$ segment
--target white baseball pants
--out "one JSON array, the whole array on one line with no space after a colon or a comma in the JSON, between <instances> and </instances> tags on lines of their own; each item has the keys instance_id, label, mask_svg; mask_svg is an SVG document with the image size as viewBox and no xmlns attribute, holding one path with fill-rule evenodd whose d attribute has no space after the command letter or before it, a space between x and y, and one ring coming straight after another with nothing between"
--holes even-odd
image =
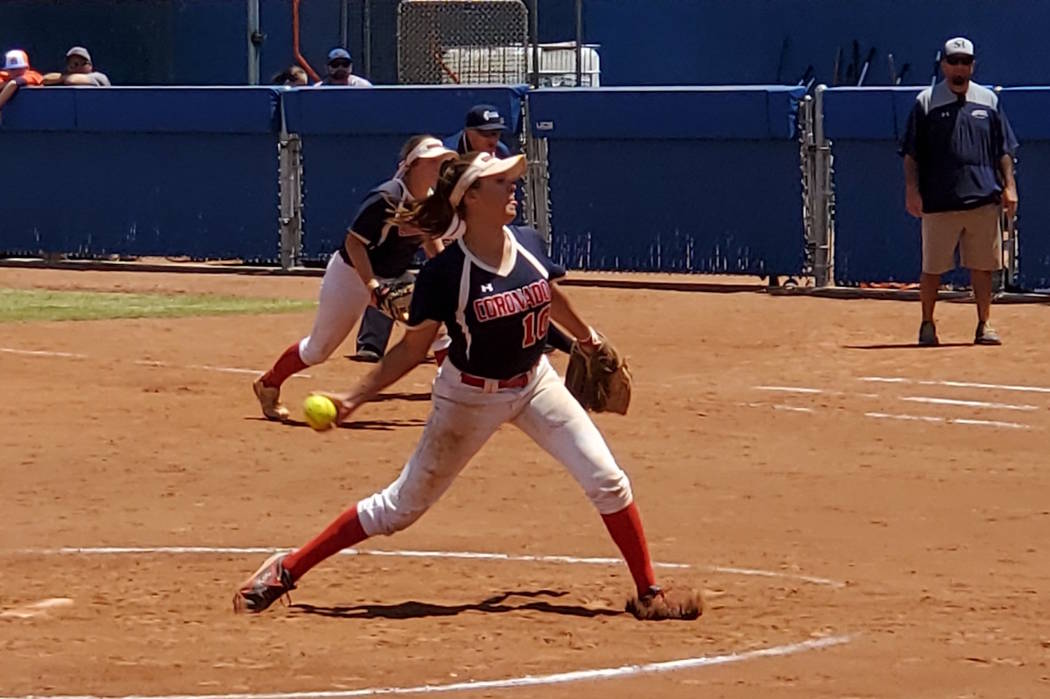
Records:
<instances>
[{"instance_id":1,"label":"white baseball pants","mask_svg":"<svg viewBox=\"0 0 1050 699\"><path fill-rule=\"evenodd\" d=\"M368 535L391 534L409 526L439 499L470 460L503 423L510 422L523 431L568 469L601 514L613 514L632 504L632 492L628 477L618 465L597 428L577 401L568 391L547 359L543 357L533 371L528 385L519 389L480 389L462 384L458 370L446 360L434 381L432 395L433 408L419 443L395 482L356 505L362 527Z\"/></svg>"}]
</instances>

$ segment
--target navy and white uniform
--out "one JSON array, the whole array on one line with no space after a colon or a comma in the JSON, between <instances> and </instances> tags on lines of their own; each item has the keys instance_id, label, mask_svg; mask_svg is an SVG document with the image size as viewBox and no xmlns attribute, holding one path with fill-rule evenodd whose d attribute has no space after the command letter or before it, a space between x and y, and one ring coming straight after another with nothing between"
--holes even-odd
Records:
<instances>
[{"instance_id":1,"label":"navy and white uniform","mask_svg":"<svg viewBox=\"0 0 1050 699\"><path fill-rule=\"evenodd\" d=\"M457 368L471 375L493 379L509 379L529 371L542 355L550 320L550 282L565 275L564 268L550 261L545 254L542 240L534 229L522 227L508 227L508 250L503 269L495 270L473 257L460 238L423 268L417 280L418 293L414 295L408 323L410 329L428 320L444 323L451 339L449 359Z\"/></svg>"},{"instance_id":2,"label":"navy and white uniform","mask_svg":"<svg viewBox=\"0 0 1050 699\"><path fill-rule=\"evenodd\" d=\"M408 332L423 331L444 323L451 337L450 354L440 368L432 388L433 409L418 445L395 483L356 504L359 518L367 535L391 534L410 525L441 497L461 470L503 423L511 423L523 431L568 469L601 514L617 513L632 503L631 486L593 422L564 385L542 351L550 318L552 281L564 275L564 269L547 258L541 238L531 227L504 227L505 244L502 263L495 269L473 256L461 238L429 262L418 275L408 323Z\"/></svg>"},{"instance_id":3,"label":"navy and white uniform","mask_svg":"<svg viewBox=\"0 0 1050 699\"><path fill-rule=\"evenodd\" d=\"M394 178L383 183L368 193L357 211L347 232L365 245L375 277L382 279L394 279L400 277L412 266L417 253L422 246L423 238L418 235L402 235L397 226L389 222L398 209L414 201L401 179ZM353 266L344 244L336 251L347 264Z\"/></svg>"},{"instance_id":4,"label":"navy and white uniform","mask_svg":"<svg viewBox=\"0 0 1050 699\"><path fill-rule=\"evenodd\" d=\"M374 325L369 325L373 332L386 326L383 347L393 321L369 306L371 293L352 264L343 245L330 258L321 285L318 310L312 332L299 343L299 354L305 364L314 365L325 361L342 343L368 309L377 317ZM421 236L404 236L389 221L399 207L411 198L401 179L393 178L368 193L347 232L365 244L375 277L383 283L411 279L410 265L423 240ZM363 322L362 333L366 332Z\"/></svg>"},{"instance_id":5,"label":"navy and white uniform","mask_svg":"<svg viewBox=\"0 0 1050 699\"><path fill-rule=\"evenodd\" d=\"M464 155L472 150L467 140L466 128L447 137L442 141L445 147L455 151L460 155ZM497 144L495 156L502 159L511 156L511 149L501 140Z\"/></svg>"},{"instance_id":6,"label":"navy and white uniform","mask_svg":"<svg viewBox=\"0 0 1050 699\"><path fill-rule=\"evenodd\" d=\"M919 187L925 214L969 210L1000 202L1002 187L999 160L1005 155L1014 155L1019 145L996 92L971 82L964 97L953 93L947 83L943 81L920 92L910 113L905 134L900 145L900 153L910 155L919 165Z\"/></svg>"},{"instance_id":7,"label":"navy and white uniform","mask_svg":"<svg viewBox=\"0 0 1050 699\"><path fill-rule=\"evenodd\" d=\"M410 267L414 266L422 242L419 237L399 236L397 227L388 223L395 210L413 200L403 182L395 177L370 192L362 203L348 231L366 246L375 276L379 279L401 279ZM366 351L382 356L385 352L394 324L391 318L374 307L368 306L364 311L356 342L356 349L359 354ZM346 264L351 264L344 245L338 251Z\"/></svg>"}]
</instances>

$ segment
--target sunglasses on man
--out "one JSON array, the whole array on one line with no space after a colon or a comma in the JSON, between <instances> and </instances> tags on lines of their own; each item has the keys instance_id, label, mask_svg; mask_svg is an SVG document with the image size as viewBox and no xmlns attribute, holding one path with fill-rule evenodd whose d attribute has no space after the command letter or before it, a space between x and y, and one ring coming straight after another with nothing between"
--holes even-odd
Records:
<instances>
[{"instance_id":1,"label":"sunglasses on man","mask_svg":"<svg viewBox=\"0 0 1050 699\"><path fill-rule=\"evenodd\" d=\"M336 68L348 68L351 66L351 62L344 59L340 59L327 64L330 66Z\"/></svg>"},{"instance_id":2,"label":"sunglasses on man","mask_svg":"<svg viewBox=\"0 0 1050 699\"><path fill-rule=\"evenodd\" d=\"M945 58L946 63L953 66L962 65L968 66L973 64L974 60L974 56L958 55L952 55Z\"/></svg>"}]
</instances>

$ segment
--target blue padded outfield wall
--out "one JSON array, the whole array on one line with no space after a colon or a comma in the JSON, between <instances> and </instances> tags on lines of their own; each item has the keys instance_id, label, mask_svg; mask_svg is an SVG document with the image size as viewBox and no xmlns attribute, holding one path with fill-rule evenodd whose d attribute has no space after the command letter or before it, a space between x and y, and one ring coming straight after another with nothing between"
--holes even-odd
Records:
<instances>
[{"instance_id":1,"label":"blue padded outfield wall","mask_svg":"<svg viewBox=\"0 0 1050 699\"><path fill-rule=\"evenodd\" d=\"M466 112L473 104L484 103L495 105L507 120L510 131L503 138L513 150L521 130L520 115L526 89L508 87L448 88L436 87L392 87L369 90L327 90L301 89L284 92L284 104L288 131L302 136L304 182L304 256L309 259L324 258L343 244L346 230L366 193L396 172L399 149L409 137L423 132L443 138L462 129Z\"/></svg>"},{"instance_id":2,"label":"blue padded outfield wall","mask_svg":"<svg viewBox=\"0 0 1050 699\"><path fill-rule=\"evenodd\" d=\"M583 35L585 42L600 44L602 85L794 84L811 64L819 82L831 83L836 50L842 48L842 70L853 60L853 41L857 41L860 63L872 47L877 50L865 84L889 84L888 53L894 53L896 68L911 64L905 84L929 84L936 49L950 36L965 34L977 43L980 77L987 82L1016 85L1050 85L1050 65L1036 54L1050 21L1050 3L1033 0L885 0L874 2L838 0L583 0ZM247 3L241 0L3 0L0 4L0 48L25 47L40 67L56 71L68 46L81 43L92 50L97 66L120 84L244 84L247 79ZM346 37L358 70L377 83L396 84L396 21L398 0L303 0L301 7L301 40L303 52L315 68L321 68L326 51ZM261 70L264 80L292 62L291 0L259 0L262 39ZM538 0L540 42L558 42L576 38L573 0Z\"/></svg>"},{"instance_id":3,"label":"blue padded outfield wall","mask_svg":"<svg viewBox=\"0 0 1050 699\"><path fill-rule=\"evenodd\" d=\"M60 251L76 254L182 255L274 260L277 256L276 220L278 209L276 113L279 92L266 88L115 88L107 90L49 88L21 91L4 110L0 136L0 158L5 171L18 174L4 181L5 206L0 231L0 250L6 253Z\"/></svg>"},{"instance_id":4,"label":"blue padded outfield wall","mask_svg":"<svg viewBox=\"0 0 1050 699\"><path fill-rule=\"evenodd\" d=\"M384 88L372 90L286 90L246 88L142 88L21 90L5 108L0 126L0 163L18 176L6 181L4 217L0 221L0 254L164 255L273 261L278 258L278 139L282 120L303 139L305 256L322 260L337 246L364 193L394 172L399 146L411 134L428 130L442 137L458 129L468 105L493 102L511 118L513 136L526 126L533 136L548 138L553 255L573 268L788 274L799 273L804 253L799 156L795 119L801 87L555 89L524 93L523 88ZM824 92L824 129L832 142L836 200L836 280L841 283L916 279L919 267L919 223L905 214L898 143L916 88L838 88ZM1050 167L1050 88L1005 88L1000 97L1020 139L1019 285L1029 288L1050 288L1050 198L1044 196ZM530 124L516 123L523 98L529 103Z\"/></svg>"},{"instance_id":5,"label":"blue padded outfield wall","mask_svg":"<svg viewBox=\"0 0 1050 699\"><path fill-rule=\"evenodd\" d=\"M824 95L825 134L832 142L836 204L835 276L838 283L851 284L872 281L917 281L920 269L920 223L905 212L903 171L898 149L918 88L828 89ZM1018 285L1027 288L1050 288L1050 199L1041 195L1050 169L1050 89L1044 88L1004 88L1000 94L1001 103L1021 143L1017 173L1020 200L1018 224L1020 245Z\"/></svg>"},{"instance_id":6,"label":"blue padded outfield wall","mask_svg":"<svg viewBox=\"0 0 1050 699\"><path fill-rule=\"evenodd\" d=\"M546 90L529 93L532 134L549 139L553 256L572 267L603 269L792 274L800 272L803 254L799 146L795 138L795 116L803 88L761 88Z\"/></svg>"}]
</instances>

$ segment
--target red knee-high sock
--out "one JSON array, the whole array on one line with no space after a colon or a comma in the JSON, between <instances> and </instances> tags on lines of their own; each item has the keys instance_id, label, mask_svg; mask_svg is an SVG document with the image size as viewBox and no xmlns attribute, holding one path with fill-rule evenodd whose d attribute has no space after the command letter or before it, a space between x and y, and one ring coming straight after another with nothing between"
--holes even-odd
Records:
<instances>
[{"instance_id":1,"label":"red knee-high sock","mask_svg":"<svg viewBox=\"0 0 1050 699\"><path fill-rule=\"evenodd\" d=\"M305 545L287 556L283 561L283 566L291 575L293 580L297 580L309 570L327 558L368 538L360 522L356 504L344 512L321 533Z\"/></svg>"},{"instance_id":2,"label":"red knee-high sock","mask_svg":"<svg viewBox=\"0 0 1050 699\"><path fill-rule=\"evenodd\" d=\"M309 366L301 359L299 352L299 343L297 342L287 348L275 363L272 368L263 375L262 382L266 386L279 388L286 379Z\"/></svg>"},{"instance_id":3,"label":"red knee-high sock","mask_svg":"<svg viewBox=\"0 0 1050 699\"><path fill-rule=\"evenodd\" d=\"M628 507L615 513L601 516L607 529L626 561L639 593L644 594L655 583L655 579L645 536L638 509L633 502Z\"/></svg>"}]
</instances>

